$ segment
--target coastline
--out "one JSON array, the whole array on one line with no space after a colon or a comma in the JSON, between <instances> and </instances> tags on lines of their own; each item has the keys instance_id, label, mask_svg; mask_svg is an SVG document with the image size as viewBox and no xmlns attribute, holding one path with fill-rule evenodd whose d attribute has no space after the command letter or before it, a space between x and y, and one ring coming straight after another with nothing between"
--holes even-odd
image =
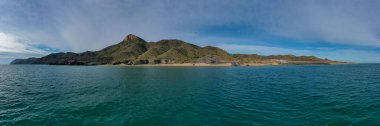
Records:
<instances>
[{"instance_id":1,"label":"coastline","mask_svg":"<svg viewBox=\"0 0 380 126\"><path fill-rule=\"evenodd\" d=\"M219 64L214 64L198 63L183 63L181 64L145 64L135 65L119 64L115 65L111 64L99 65L100 66L171 66L176 67L174 66L189 67L194 66L198 67L199 65L199 67L206 66L232 66L232 64L231 63Z\"/></svg>"},{"instance_id":2,"label":"coastline","mask_svg":"<svg viewBox=\"0 0 380 126\"><path fill-rule=\"evenodd\" d=\"M229 67L227 66L234 66L230 63L216 64L199 63L185 63L179 64L180 63L176 64L149 64L133 65L121 64L115 65L111 64L99 65L100 66L168 66L179 67L177 66L182 67L212 67L225 66ZM244 65L239 65L242 66L271 66L271 64L242 64Z\"/></svg>"},{"instance_id":3,"label":"coastline","mask_svg":"<svg viewBox=\"0 0 380 126\"><path fill-rule=\"evenodd\" d=\"M115 65L111 64L98 65L101 66L122 66L141 67L159 66L172 67L225 67L234 66L233 64L229 63L216 64L198 63L179 63L175 64L145 64L135 65L119 64ZM353 63L336 63L318 64L312 64L314 63L306 64L281 64L275 63L269 64L245 63L246 64L241 64L237 66L254 66L252 67L259 66L281 66L298 65L338 65L351 64L355 64Z\"/></svg>"}]
</instances>

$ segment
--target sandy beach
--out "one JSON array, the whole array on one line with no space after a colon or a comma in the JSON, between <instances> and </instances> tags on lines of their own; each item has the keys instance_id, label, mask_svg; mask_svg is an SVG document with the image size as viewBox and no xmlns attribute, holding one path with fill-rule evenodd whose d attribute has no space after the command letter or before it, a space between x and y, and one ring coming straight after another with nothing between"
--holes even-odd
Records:
<instances>
[{"instance_id":1,"label":"sandy beach","mask_svg":"<svg viewBox=\"0 0 380 126\"><path fill-rule=\"evenodd\" d=\"M102 65L103 66L232 66L232 64L231 63L219 64L214 64L198 63L184 63L180 64L149 64L133 65L122 64L114 65L110 64Z\"/></svg>"},{"instance_id":2,"label":"sandy beach","mask_svg":"<svg viewBox=\"0 0 380 126\"><path fill-rule=\"evenodd\" d=\"M177 66L192 67L190 66L200 67L207 66L205 67L218 66L234 66L230 63L216 64L199 63L183 63L181 64L149 64L133 65L122 64L114 65L110 64L100 65L103 66ZM256 64L250 63L248 64L242 64L239 66L263 66L278 65L276 64Z\"/></svg>"},{"instance_id":3,"label":"sandy beach","mask_svg":"<svg viewBox=\"0 0 380 126\"><path fill-rule=\"evenodd\" d=\"M229 66L234 66L230 63L216 64L198 63L179 63L177 64L147 64L133 65L121 64L115 65L111 64L99 65L102 66L130 66L134 67L135 66L165 66L182 67L214 67L224 66L228 67ZM240 66L277 66L286 65L290 65L292 64L287 64L269 63L244 63L239 65ZM352 63L330 63L328 64L332 65L349 64L354 64ZM296 65L298 64L294 64L292 65Z\"/></svg>"}]
</instances>

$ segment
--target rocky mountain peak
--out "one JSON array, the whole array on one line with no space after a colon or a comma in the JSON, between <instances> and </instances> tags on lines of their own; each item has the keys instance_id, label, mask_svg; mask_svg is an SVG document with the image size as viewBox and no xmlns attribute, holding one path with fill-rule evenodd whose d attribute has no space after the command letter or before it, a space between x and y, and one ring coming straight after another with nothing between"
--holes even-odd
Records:
<instances>
[{"instance_id":1,"label":"rocky mountain peak","mask_svg":"<svg viewBox=\"0 0 380 126\"><path fill-rule=\"evenodd\" d=\"M135 35L131 34L127 35L124 39L124 41L128 41L137 40L141 39L141 38Z\"/></svg>"}]
</instances>

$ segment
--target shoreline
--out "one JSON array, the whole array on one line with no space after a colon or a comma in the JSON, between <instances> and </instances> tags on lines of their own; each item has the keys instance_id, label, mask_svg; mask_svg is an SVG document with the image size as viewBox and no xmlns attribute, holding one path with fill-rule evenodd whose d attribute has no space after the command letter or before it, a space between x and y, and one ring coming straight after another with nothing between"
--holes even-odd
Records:
<instances>
[{"instance_id":1,"label":"shoreline","mask_svg":"<svg viewBox=\"0 0 380 126\"><path fill-rule=\"evenodd\" d=\"M154 66L152 67L157 66L174 67L230 67L228 66L232 67L235 66L231 63L216 64L198 63L181 63L183 64L177 63L179 64L145 64L133 65L121 64L115 65L111 64L97 65L100 66L124 66L139 67L139 66L143 67L148 66L146 67ZM299 65L337 65L352 64L356 64L354 63L335 63L317 64L319 63L313 64L314 63L306 64L280 64L276 63L268 64L261 64L249 63L245 63L237 66L254 66L252 67L259 66L282 66Z\"/></svg>"},{"instance_id":2,"label":"shoreline","mask_svg":"<svg viewBox=\"0 0 380 126\"><path fill-rule=\"evenodd\" d=\"M216 64L199 63L183 63L181 64L149 64L133 65L122 64L114 65L110 64L100 65L98 66L170 66L177 67L175 66L186 67L212 67L225 66L223 67L234 66L230 63ZM251 64L247 65L245 64L243 65L239 65L242 66L271 66L271 64Z\"/></svg>"},{"instance_id":3,"label":"shoreline","mask_svg":"<svg viewBox=\"0 0 380 126\"><path fill-rule=\"evenodd\" d=\"M100 65L98 66L133 66L131 67L136 66L174 66L172 67L178 66L185 67L189 67L196 66L194 67L210 66L232 66L232 64L231 63L219 64L214 64L198 63L183 63L181 64L146 64L132 65L122 64L114 65L110 64Z\"/></svg>"}]
</instances>

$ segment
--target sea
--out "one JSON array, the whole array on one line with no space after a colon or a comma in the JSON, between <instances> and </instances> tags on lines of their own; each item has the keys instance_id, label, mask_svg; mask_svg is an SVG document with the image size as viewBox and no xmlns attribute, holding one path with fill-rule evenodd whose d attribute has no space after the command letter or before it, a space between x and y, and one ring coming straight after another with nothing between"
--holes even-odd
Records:
<instances>
[{"instance_id":1,"label":"sea","mask_svg":"<svg viewBox=\"0 0 380 126\"><path fill-rule=\"evenodd\" d=\"M326 125L337 126L380 126L380 64L347 64L345 65L265 66L253 67L200 67L126 66L62 66L40 65L0 65L0 126L80 126L84 125L91 126L239 126L320 126Z\"/></svg>"}]
</instances>

